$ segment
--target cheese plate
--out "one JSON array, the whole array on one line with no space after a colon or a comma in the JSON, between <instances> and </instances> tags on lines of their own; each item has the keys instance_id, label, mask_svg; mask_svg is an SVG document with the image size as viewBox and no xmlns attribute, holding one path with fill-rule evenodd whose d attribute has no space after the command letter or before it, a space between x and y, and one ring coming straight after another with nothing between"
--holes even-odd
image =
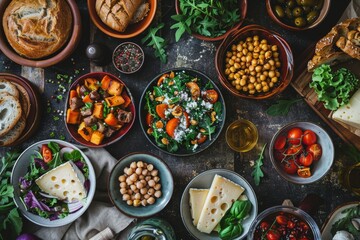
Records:
<instances>
[{"instance_id":1,"label":"cheese plate","mask_svg":"<svg viewBox=\"0 0 360 240\"><path fill-rule=\"evenodd\" d=\"M224 181L232 183L235 192L236 190L236 185L240 185L243 189L242 195L246 194L246 196L252 204L252 207L248 217L242 222L243 230L244 230L240 237L236 238L236 240L244 239L246 236L252 222L255 218L258 212L258 205L256 196L254 191L251 186L243 177L236 173L232 171L224 169L214 169L203 172L192 179L186 187L182 195L180 205L180 210L181 216L183 223L188 231L194 238L199 239L216 240L220 239L217 232L212 232L209 234L199 231L195 225L193 224L193 220L191 212L190 197L189 193L190 189L209 189L213 182L214 177L228 179ZM201 190L197 191L201 199Z\"/></svg>"}]
</instances>

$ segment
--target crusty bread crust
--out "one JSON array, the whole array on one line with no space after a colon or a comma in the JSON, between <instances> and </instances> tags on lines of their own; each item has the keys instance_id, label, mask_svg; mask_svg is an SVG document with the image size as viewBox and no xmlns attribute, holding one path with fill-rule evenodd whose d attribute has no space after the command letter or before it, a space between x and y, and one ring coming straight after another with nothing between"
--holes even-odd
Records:
<instances>
[{"instance_id":1,"label":"crusty bread crust","mask_svg":"<svg viewBox=\"0 0 360 240\"><path fill-rule=\"evenodd\" d=\"M10 94L9 96L5 96L0 99L0 136L4 136L6 134L12 129L13 129L21 117L22 113L21 105L19 100Z\"/></svg>"},{"instance_id":2,"label":"crusty bread crust","mask_svg":"<svg viewBox=\"0 0 360 240\"><path fill-rule=\"evenodd\" d=\"M19 93L18 90L15 85L8 81L4 79L0 79L0 93L4 93L4 92L8 93L13 96L17 98L19 97Z\"/></svg>"},{"instance_id":3,"label":"crusty bread crust","mask_svg":"<svg viewBox=\"0 0 360 240\"><path fill-rule=\"evenodd\" d=\"M17 53L30 59L40 59L55 53L66 43L70 35L72 27L72 14L69 6L65 0L13 0L5 10L3 18L3 26L4 32L9 43Z\"/></svg>"},{"instance_id":4,"label":"crusty bread crust","mask_svg":"<svg viewBox=\"0 0 360 240\"><path fill-rule=\"evenodd\" d=\"M11 131L10 131L6 134L4 136L0 137L0 146L6 146L11 144L17 140L20 137L24 130L26 125L26 120L24 116L20 118L20 119Z\"/></svg>"}]
</instances>

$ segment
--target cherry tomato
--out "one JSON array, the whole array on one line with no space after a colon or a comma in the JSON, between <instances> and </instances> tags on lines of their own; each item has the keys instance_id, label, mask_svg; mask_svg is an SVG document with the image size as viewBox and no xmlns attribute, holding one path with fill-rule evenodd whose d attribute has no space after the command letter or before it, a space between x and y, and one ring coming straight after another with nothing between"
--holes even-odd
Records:
<instances>
[{"instance_id":1,"label":"cherry tomato","mask_svg":"<svg viewBox=\"0 0 360 240\"><path fill-rule=\"evenodd\" d=\"M308 224L304 222L300 222L299 225L303 231L306 231L310 229L309 225Z\"/></svg>"},{"instance_id":2,"label":"cherry tomato","mask_svg":"<svg viewBox=\"0 0 360 240\"><path fill-rule=\"evenodd\" d=\"M313 144L307 147L306 151L310 153L312 153L314 159L312 160L317 161L321 158L322 154L322 149L320 144L314 143L316 144Z\"/></svg>"},{"instance_id":3,"label":"cherry tomato","mask_svg":"<svg viewBox=\"0 0 360 240\"><path fill-rule=\"evenodd\" d=\"M287 225L288 220L286 216L282 215L278 215L277 217L276 215L276 222L281 225Z\"/></svg>"},{"instance_id":4,"label":"cherry tomato","mask_svg":"<svg viewBox=\"0 0 360 240\"><path fill-rule=\"evenodd\" d=\"M281 236L279 232L275 230L270 230L266 235L267 240L279 240Z\"/></svg>"},{"instance_id":5,"label":"cherry tomato","mask_svg":"<svg viewBox=\"0 0 360 240\"><path fill-rule=\"evenodd\" d=\"M285 163L284 168L285 172L289 174L295 174L297 172L298 168L293 159L289 159L291 160L287 160L289 161Z\"/></svg>"},{"instance_id":6,"label":"cherry tomato","mask_svg":"<svg viewBox=\"0 0 360 240\"><path fill-rule=\"evenodd\" d=\"M50 149L47 145L43 144L45 145L42 145L41 152L44 162L49 163L52 159L53 158L52 153Z\"/></svg>"},{"instance_id":7,"label":"cherry tomato","mask_svg":"<svg viewBox=\"0 0 360 240\"><path fill-rule=\"evenodd\" d=\"M282 135L283 136L279 136L276 140L274 145L274 149L278 150L282 150L285 147L286 143L286 137Z\"/></svg>"},{"instance_id":8,"label":"cherry tomato","mask_svg":"<svg viewBox=\"0 0 360 240\"><path fill-rule=\"evenodd\" d=\"M310 240L308 237L304 236L303 236L298 239L300 240Z\"/></svg>"},{"instance_id":9,"label":"cherry tomato","mask_svg":"<svg viewBox=\"0 0 360 240\"><path fill-rule=\"evenodd\" d=\"M316 143L317 139L317 137L315 133L311 130L305 130L303 135L302 142L306 145L308 146Z\"/></svg>"},{"instance_id":10,"label":"cherry tomato","mask_svg":"<svg viewBox=\"0 0 360 240\"><path fill-rule=\"evenodd\" d=\"M292 221L288 221L287 224L287 228L292 229L295 227L295 223Z\"/></svg>"},{"instance_id":11,"label":"cherry tomato","mask_svg":"<svg viewBox=\"0 0 360 240\"><path fill-rule=\"evenodd\" d=\"M282 152L278 151L274 151L274 158L278 161L282 161L283 160L285 156Z\"/></svg>"},{"instance_id":12,"label":"cherry tomato","mask_svg":"<svg viewBox=\"0 0 360 240\"><path fill-rule=\"evenodd\" d=\"M269 223L264 221L264 222L261 223L260 226L261 231L264 232L268 230L270 226L270 224Z\"/></svg>"},{"instance_id":13,"label":"cherry tomato","mask_svg":"<svg viewBox=\"0 0 360 240\"><path fill-rule=\"evenodd\" d=\"M299 145L301 141L301 138L303 134L303 131L299 128L294 128L290 129L287 136L288 138L289 143L293 145Z\"/></svg>"},{"instance_id":14,"label":"cherry tomato","mask_svg":"<svg viewBox=\"0 0 360 240\"><path fill-rule=\"evenodd\" d=\"M291 147L287 149L286 154L288 155L292 155L296 156L302 153L303 152L303 148L302 145L299 145L295 146L291 146Z\"/></svg>"},{"instance_id":15,"label":"cherry tomato","mask_svg":"<svg viewBox=\"0 0 360 240\"><path fill-rule=\"evenodd\" d=\"M302 153L299 158L299 163L304 166L307 167L311 166L312 162L313 164L313 158L314 160L313 154L309 152L305 153Z\"/></svg>"},{"instance_id":16,"label":"cherry tomato","mask_svg":"<svg viewBox=\"0 0 360 240\"><path fill-rule=\"evenodd\" d=\"M212 89L208 90L207 89L203 97L204 99L212 104L216 103L218 99L218 94L216 90Z\"/></svg>"},{"instance_id":17,"label":"cherry tomato","mask_svg":"<svg viewBox=\"0 0 360 240\"><path fill-rule=\"evenodd\" d=\"M297 171L298 176L303 177L301 178L306 178L311 177L311 173L310 168L306 167L307 168L299 168Z\"/></svg>"}]
</instances>

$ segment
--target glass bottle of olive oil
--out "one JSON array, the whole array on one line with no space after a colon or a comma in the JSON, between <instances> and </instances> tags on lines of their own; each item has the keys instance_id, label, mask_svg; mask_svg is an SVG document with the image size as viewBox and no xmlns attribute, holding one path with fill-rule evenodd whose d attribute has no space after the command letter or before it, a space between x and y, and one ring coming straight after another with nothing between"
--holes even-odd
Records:
<instances>
[{"instance_id":1,"label":"glass bottle of olive oil","mask_svg":"<svg viewBox=\"0 0 360 240\"><path fill-rule=\"evenodd\" d=\"M159 218L151 218L137 224L131 231L128 236L128 240L175 240L175 234L170 224L164 220L163 220Z\"/></svg>"},{"instance_id":2,"label":"glass bottle of olive oil","mask_svg":"<svg viewBox=\"0 0 360 240\"><path fill-rule=\"evenodd\" d=\"M360 163L357 163L347 168L343 174L343 186L352 192L356 195L360 196Z\"/></svg>"}]
</instances>

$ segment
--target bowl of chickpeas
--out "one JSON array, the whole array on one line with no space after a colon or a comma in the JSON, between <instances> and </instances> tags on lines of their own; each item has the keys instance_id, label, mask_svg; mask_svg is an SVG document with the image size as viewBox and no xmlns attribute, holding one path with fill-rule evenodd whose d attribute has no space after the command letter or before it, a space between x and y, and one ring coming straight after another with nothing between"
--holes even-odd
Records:
<instances>
[{"instance_id":1,"label":"bowl of chickpeas","mask_svg":"<svg viewBox=\"0 0 360 240\"><path fill-rule=\"evenodd\" d=\"M125 156L117 162L110 174L108 184L108 190L110 198L115 207L125 214L132 217L139 218L149 217L161 211L169 202L172 196L174 185L172 174L166 163L156 156L148 153L132 153L126 156Z\"/></svg>"},{"instance_id":2,"label":"bowl of chickpeas","mask_svg":"<svg viewBox=\"0 0 360 240\"><path fill-rule=\"evenodd\" d=\"M233 94L239 97L250 99L267 99L273 97L283 91L289 84L293 75L294 64L292 52L290 47L285 40L276 33L258 25L248 25L248 26L232 32L227 36L217 49L215 60L215 65L219 80L222 85Z\"/></svg>"}]
</instances>

